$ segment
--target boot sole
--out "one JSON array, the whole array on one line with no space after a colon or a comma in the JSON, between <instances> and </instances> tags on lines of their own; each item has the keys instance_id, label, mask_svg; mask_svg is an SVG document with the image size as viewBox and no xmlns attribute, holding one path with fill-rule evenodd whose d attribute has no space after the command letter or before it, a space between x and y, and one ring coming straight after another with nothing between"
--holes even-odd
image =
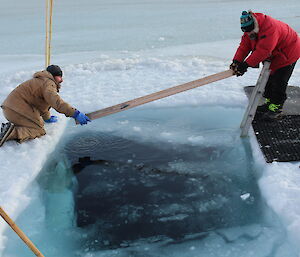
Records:
<instances>
[{"instance_id":1,"label":"boot sole","mask_svg":"<svg viewBox=\"0 0 300 257\"><path fill-rule=\"evenodd\" d=\"M14 124L12 124L4 136L1 140L0 143L0 148L6 141L6 140L11 133L14 128Z\"/></svg>"},{"instance_id":2,"label":"boot sole","mask_svg":"<svg viewBox=\"0 0 300 257\"><path fill-rule=\"evenodd\" d=\"M277 115L272 117L268 116L264 116L264 114L261 118L262 120L269 121L274 121L282 119L284 115L282 114L277 114Z\"/></svg>"}]
</instances>

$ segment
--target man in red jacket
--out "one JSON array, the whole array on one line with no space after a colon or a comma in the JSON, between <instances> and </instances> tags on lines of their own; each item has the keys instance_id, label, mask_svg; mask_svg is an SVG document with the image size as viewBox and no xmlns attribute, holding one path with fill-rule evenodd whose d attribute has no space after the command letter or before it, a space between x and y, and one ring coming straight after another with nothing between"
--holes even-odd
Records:
<instances>
[{"instance_id":1,"label":"man in red jacket","mask_svg":"<svg viewBox=\"0 0 300 257\"><path fill-rule=\"evenodd\" d=\"M286 92L287 85L293 71L296 63L300 56L300 39L297 33L290 26L285 23L275 19L262 13L256 13L243 11L240 19L241 23L241 28L244 33L239 46L234 56L233 61L230 67L234 72L234 75L241 76L247 71L248 67L258 67L259 63L267 60L271 61L270 69L271 73L266 85L265 91L263 95L266 99L266 101L264 105L258 107L258 112L263 112L263 118L271 119L280 117L283 105L287 97Z\"/></svg>"}]
</instances>

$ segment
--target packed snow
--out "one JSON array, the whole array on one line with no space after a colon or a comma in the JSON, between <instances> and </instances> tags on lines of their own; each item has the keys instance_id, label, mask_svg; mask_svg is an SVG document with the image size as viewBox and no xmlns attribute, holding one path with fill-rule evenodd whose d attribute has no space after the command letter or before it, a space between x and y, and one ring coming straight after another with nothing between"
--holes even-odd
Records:
<instances>
[{"instance_id":1,"label":"packed snow","mask_svg":"<svg viewBox=\"0 0 300 257\"><path fill-rule=\"evenodd\" d=\"M258 12L263 12L288 23L300 33L299 13L300 5L299 0L288 0L284 6L280 0L256 1L247 2L222 0L216 1L177 0L151 1L116 0L112 1L76 1L66 0L62 2L54 2L54 15L52 63L60 65L64 72L64 80L60 94L62 98L81 111L87 113L222 71L227 70L240 39L239 18L241 11L251 9ZM1 2L0 17L1 25L0 56L0 76L1 80L0 103L20 83L31 78L33 73L44 68L44 2L14 0ZM29 190L52 151L68 132L64 129L70 125L73 130L84 131L93 125L76 126L73 120L53 111L60 118L57 124L46 124L47 136L20 144L8 141L0 150L0 205L13 219L17 219L30 203L32 194ZM266 202L279 217L287 232L287 236L300 254L299 242L300 238L300 162L266 164L252 130L250 130L250 140L255 163L260 168L259 187ZM254 85L261 70L251 69L242 77L233 77L151 103L138 108L166 108L192 106L215 106L245 108L248 102L243 90L243 86ZM216 234L197 245L184 245L189 256L199 256L195 253L204 245L214 243L218 244L219 236ZM9 228L4 221L0 219L0 257L8 243L5 233ZM300 68L297 64L289 85L299 86ZM187 141L194 143L205 142L204 136L190 135ZM227 239L239 236L235 228L231 235L229 231L224 232ZM169 139L175 135L166 130L161 136ZM134 133L143 133L143 127L133 127ZM262 233L254 226L249 229L253 234ZM240 196L245 201L252 196L246 193ZM203 256L222 256L217 254L202 252ZM114 256L113 253L103 253L97 256ZM0 122L6 122L2 112L0 112ZM176 252L177 245L169 246ZM255 253L248 253L244 256L255 256ZM217 249L220 255L223 249Z\"/></svg>"}]
</instances>

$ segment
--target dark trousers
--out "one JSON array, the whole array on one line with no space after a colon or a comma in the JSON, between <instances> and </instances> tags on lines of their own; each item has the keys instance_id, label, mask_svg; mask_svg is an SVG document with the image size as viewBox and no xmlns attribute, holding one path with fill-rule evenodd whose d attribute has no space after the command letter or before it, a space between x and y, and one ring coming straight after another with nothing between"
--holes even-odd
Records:
<instances>
[{"instance_id":1,"label":"dark trousers","mask_svg":"<svg viewBox=\"0 0 300 257\"><path fill-rule=\"evenodd\" d=\"M271 103L276 104L282 104L282 106L287 98L286 94L286 90L288 85L288 82L291 76L297 61L296 62L287 66L281 68L275 71L269 78L266 85L264 94L263 95L265 98L269 98Z\"/></svg>"}]
</instances>

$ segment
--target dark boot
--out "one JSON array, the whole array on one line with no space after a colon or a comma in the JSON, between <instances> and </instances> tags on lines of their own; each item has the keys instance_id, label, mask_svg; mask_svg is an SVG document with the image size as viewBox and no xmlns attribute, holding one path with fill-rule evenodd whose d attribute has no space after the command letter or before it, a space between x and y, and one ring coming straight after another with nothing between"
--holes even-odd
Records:
<instances>
[{"instance_id":1,"label":"dark boot","mask_svg":"<svg viewBox=\"0 0 300 257\"><path fill-rule=\"evenodd\" d=\"M6 140L13 130L14 126L14 124L10 122L6 123L2 123L1 127L0 138L0 148L3 145Z\"/></svg>"},{"instance_id":2,"label":"dark boot","mask_svg":"<svg viewBox=\"0 0 300 257\"><path fill-rule=\"evenodd\" d=\"M263 114L262 119L267 120L272 120L281 119L282 117L282 106L284 105L280 104L270 104L268 108L268 110L267 112Z\"/></svg>"},{"instance_id":3,"label":"dark boot","mask_svg":"<svg viewBox=\"0 0 300 257\"><path fill-rule=\"evenodd\" d=\"M266 97L265 102L264 104L257 107L256 113L261 114L265 113L270 109L268 108L271 103L269 98L267 98Z\"/></svg>"}]
</instances>

